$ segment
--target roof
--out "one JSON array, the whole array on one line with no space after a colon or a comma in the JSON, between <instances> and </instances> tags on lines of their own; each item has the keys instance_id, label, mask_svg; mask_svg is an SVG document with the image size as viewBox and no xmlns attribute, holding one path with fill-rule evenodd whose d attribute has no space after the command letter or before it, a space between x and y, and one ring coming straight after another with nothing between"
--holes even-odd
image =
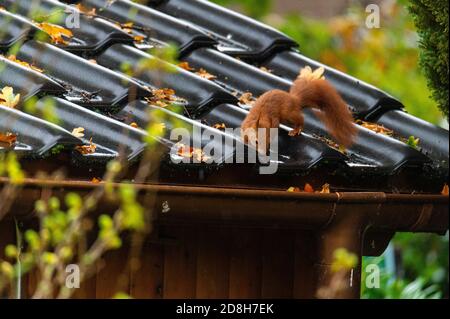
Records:
<instances>
[{"instance_id":1,"label":"roof","mask_svg":"<svg viewBox=\"0 0 450 319\"><path fill-rule=\"evenodd\" d=\"M274 29L237 13L203 0L181 0L147 1L145 5L123 0L84 0L85 8L96 8L96 16L81 15L79 27L70 28L74 35L67 44L55 44L34 39L39 30L28 15L37 7L41 15L48 15L56 9L65 17L71 14L67 10L69 4L54 0L0 0L0 5L7 10L0 10L0 49L5 56L13 48L18 60L29 62L43 73L5 58L0 58L0 86L12 86L15 92L20 92L22 103L18 110L0 106L0 132L14 132L18 140L14 149L21 154L25 169L66 167L70 178L90 180L101 173L107 161L123 153L131 164L139 159L146 145L143 139L149 134L143 129L152 118L161 118L169 129L177 125L221 135L225 138L227 134L214 128L214 124L223 123L229 128L238 128L248 112L247 107L241 104L236 96L250 91L256 97L271 89L287 90L302 66L325 67L325 75L337 88L358 120L377 123L393 130L394 136L379 134L358 125L358 139L352 147L343 153L324 139L327 135L325 127L311 111L306 110L306 125L302 136L294 139L287 135L289 128L282 125L279 142L279 171L273 175L259 175L257 168L265 164L227 163L235 154L239 139L236 135L236 146L226 146L218 163L174 164L171 160L176 154L169 136L155 137L155 150L161 151L161 171L154 178L157 182L166 183L236 187L285 188L309 182L316 187L328 182L335 190L438 193L448 178L448 131L406 113L401 101L366 83L311 59L301 54L301 45ZM216 77L210 80L177 66L177 72L162 75L149 72L127 75L124 65L137 66L143 59L152 58L147 49L164 45L175 43L180 49L179 61L185 61L196 70L203 69ZM185 101L183 114L150 104L144 99L151 95L149 89L170 88ZM75 150L76 145L89 143L88 136L97 146L96 153L83 155ZM59 121L57 125L44 118L50 99ZM146 37L142 44L122 26L131 22L137 33ZM420 138L420 149L411 148L405 142L411 135ZM84 127L87 138L81 139L70 134L75 127ZM37 99L37 112L27 112L26 103ZM204 145L209 141L202 139L194 142ZM0 152L8 149L0 145Z\"/></svg>"}]
</instances>

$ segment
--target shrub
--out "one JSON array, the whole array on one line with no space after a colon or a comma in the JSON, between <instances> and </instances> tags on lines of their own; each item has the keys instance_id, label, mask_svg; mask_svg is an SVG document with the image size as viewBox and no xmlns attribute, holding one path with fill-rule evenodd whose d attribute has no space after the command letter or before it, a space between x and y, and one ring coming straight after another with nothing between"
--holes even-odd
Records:
<instances>
[{"instance_id":1,"label":"shrub","mask_svg":"<svg viewBox=\"0 0 450 319\"><path fill-rule=\"evenodd\" d=\"M449 93L448 88L449 82L448 45L449 19L448 21L449 9L449 5L447 0L410 0L409 9L412 15L417 28L420 39L420 46L421 50L420 57L420 64L426 75L433 99L437 102L439 107L448 119L449 113L448 114Z\"/></svg>"}]
</instances>

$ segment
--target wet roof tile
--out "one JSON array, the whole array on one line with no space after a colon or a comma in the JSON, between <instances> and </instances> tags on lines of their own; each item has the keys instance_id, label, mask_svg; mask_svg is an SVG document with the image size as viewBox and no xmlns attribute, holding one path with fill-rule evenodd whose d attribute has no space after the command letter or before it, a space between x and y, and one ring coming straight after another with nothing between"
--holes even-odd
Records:
<instances>
[{"instance_id":1,"label":"wet roof tile","mask_svg":"<svg viewBox=\"0 0 450 319\"><path fill-rule=\"evenodd\" d=\"M319 178L322 182L333 182L346 189L379 189L383 187L405 191L417 190L428 191L448 177L448 132L404 112L402 103L387 93L348 75L326 66L325 76L334 84L358 119L377 122L393 130L394 136L378 134L359 126L356 143L347 150L337 149L329 140L324 126L312 112L307 109L304 134L295 139L287 135L289 127L281 126L277 155L279 172L270 178L262 178L255 170L262 163L247 163L244 175L240 164L230 164L240 146L239 130L227 133L212 127L216 125L238 129L248 112L248 105L239 104L238 97L247 91L256 97L271 89L288 90L302 66L318 67L323 65L303 55L296 48L297 44L280 32L244 16L203 0L184 0L146 1L146 5L123 0L87 0L82 2L87 8L96 7L95 18L81 14L79 28L68 26L75 36L65 45L40 42L32 39L37 29L33 21L33 5L45 14L63 10L63 20L77 8L55 0L0 0L0 5L7 9L0 11L0 25L4 26L0 39L0 49L5 56L16 43L17 58L43 70L37 71L0 56L0 87L10 86L23 97L18 111L0 106L0 132L10 132L18 135L16 147L25 157L42 157L58 144L71 150L71 160L85 167L104 162L121 154L131 161L138 159L145 147L143 140L149 136L144 128L155 121L164 125L166 130L162 137L153 137L165 154L163 161L170 169L163 174L173 182L187 183L182 177L189 165L173 165L172 161L177 155L177 143L169 138L172 127L188 127L190 132L199 131L190 141L202 147L212 142L217 144L213 137L232 140L234 145L223 145L221 158L208 173L212 181L237 185L282 186L295 180ZM156 71L138 71L141 61L158 61L147 49L174 43L180 47L180 61L188 62L193 71L172 65L173 73L163 73ZM153 89L168 88L175 90L179 112L169 107L164 109L143 100L152 96ZM195 163L196 173L190 173L192 183L205 183L205 168L212 166L205 163ZM44 120L46 104L51 103L60 121L57 125ZM95 153L82 155L73 146L89 143L90 137L97 147ZM421 139L419 150L408 146L405 141L411 134ZM33 114L22 105L33 96L39 100ZM80 139L70 134L75 127L83 127L85 136ZM147 36L145 43L133 43L135 34ZM212 75L210 81L196 74L202 69ZM135 32L130 34L124 24L133 26Z\"/></svg>"}]
</instances>

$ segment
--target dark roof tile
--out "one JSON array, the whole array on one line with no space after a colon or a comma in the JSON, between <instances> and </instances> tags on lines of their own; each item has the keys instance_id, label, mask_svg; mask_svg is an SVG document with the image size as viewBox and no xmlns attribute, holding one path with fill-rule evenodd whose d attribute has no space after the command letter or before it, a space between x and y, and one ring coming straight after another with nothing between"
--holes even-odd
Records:
<instances>
[{"instance_id":1,"label":"dark roof tile","mask_svg":"<svg viewBox=\"0 0 450 319\"><path fill-rule=\"evenodd\" d=\"M145 29L150 36L155 37L159 40L166 42L172 42L178 45L182 54L190 51L200 46L215 44L215 41L204 32L191 24L183 22L178 19L148 7L129 1L88 0L83 1L87 6L97 8L98 14L101 16L113 19L120 23L127 23L131 22L140 27Z\"/></svg>"},{"instance_id":2,"label":"dark roof tile","mask_svg":"<svg viewBox=\"0 0 450 319\"><path fill-rule=\"evenodd\" d=\"M33 33L38 30L32 23L25 18L11 13L5 10L0 9L0 51L5 52L15 44L20 42L26 39Z\"/></svg>"},{"instance_id":3,"label":"dark roof tile","mask_svg":"<svg viewBox=\"0 0 450 319\"><path fill-rule=\"evenodd\" d=\"M106 67L120 72L121 67L126 63L135 68L134 78L153 88L157 88L161 87L174 89L177 96L186 100L187 104L186 106L189 113L192 116L202 113L222 103L236 103L238 99L216 84L210 81L201 78L179 67L171 66L175 71L162 74L156 70L152 71L147 69L143 70L139 70L139 65L146 61L156 58L136 48L126 45L117 44L112 46L97 58L97 62ZM158 61L162 64L167 64L166 62Z\"/></svg>"},{"instance_id":4,"label":"dark roof tile","mask_svg":"<svg viewBox=\"0 0 450 319\"><path fill-rule=\"evenodd\" d=\"M359 119L375 121L394 130L396 138L374 133L359 126L357 142L343 154L327 144L323 137L328 135L324 126L310 109L305 112L306 124L304 134L294 139L287 136L288 127L281 125L278 155L279 172L269 178L258 175L255 170L261 163L228 164L229 160L236 155L236 147L243 147L238 130L228 134L210 127L223 122L227 128L239 128L248 111L244 105L238 105L235 95L250 92L256 97L271 89L288 90L301 67L308 65L314 68L322 65L294 51L292 40L269 27L205 1L193 0L147 1L148 6L122 0L85 0L86 7L96 7L101 18L82 17L80 30L73 29L74 39L66 46L28 40L19 49L17 57L42 69L40 73L1 57L0 85L13 87L15 93L22 94L22 102L31 97L51 95L61 122L57 126L23 112L1 107L0 130L19 134L17 149L27 156L42 156L58 143L72 148L92 138L97 147L95 154L83 155L73 151L71 160L86 168L114 157L122 150L129 161L138 158L144 148L143 138L149 134L143 129L151 122L163 123L167 128L163 137L156 137L155 147L162 147L163 179L177 183L186 183L185 176L189 170L189 183L203 183L208 179L210 183L272 187L281 187L302 181L333 182L339 188L355 190L386 189L405 191L424 191L437 189L437 183L442 183L448 175L448 131L436 127L403 112L401 103L386 93L346 74L326 66L326 76L337 88ZM235 142L234 146L224 145L221 160L213 165L203 163L176 165L169 159L177 156L176 140L170 140L169 132L176 127L188 127L205 135L192 137L190 141L205 147L215 134L221 139L228 138ZM135 67L144 59L155 58L143 50L155 45L165 45L171 41L181 47L181 58L197 70L202 68L217 77L211 81L175 66L178 72L164 75L149 71L134 73L132 79L125 75L124 65ZM12 45L31 38L34 29L31 20L0 10L0 24L7 16L12 20L0 42L4 54ZM173 107L161 108L150 105L142 99L151 95L150 88L173 88L177 96L185 99L184 114L176 114ZM114 24L132 22L140 32L149 36L150 42L134 46L129 35ZM22 15L27 14L31 0L0 1L0 5L18 6ZM411 135L421 138L421 152L406 145L402 139ZM43 0L41 7L47 12L54 8L68 8L55 0ZM81 141L68 133L76 127L85 127L85 139ZM40 100L37 108L44 108L44 100ZM130 127L131 122L136 122L139 128ZM258 68L264 65L271 73ZM18 120L10 121L12 115Z\"/></svg>"},{"instance_id":5,"label":"dark roof tile","mask_svg":"<svg viewBox=\"0 0 450 319\"><path fill-rule=\"evenodd\" d=\"M208 1L200 0L171 0L169 1L163 1L155 7L165 13L193 24L201 28L216 38L220 44L219 49L223 50L231 54L244 57L251 57L259 60L271 55L275 52L288 48L296 47L297 43L277 30L258 22L243 15L232 11Z\"/></svg>"},{"instance_id":6,"label":"dark roof tile","mask_svg":"<svg viewBox=\"0 0 450 319\"><path fill-rule=\"evenodd\" d=\"M92 107L100 108L111 111L124 106L129 101L138 98L144 98L151 94L148 89L134 81L120 74L58 48L50 44L33 41L29 41L22 45L17 55L19 59L33 64L42 69L47 74L56 80L64 84L68 90L67 98L73 102Z\"/></svg>"},{"instance_id":7,"label":"dark roof tile","mask_svg":"<svg viewBox=\"0 0 450 319\"><path fill-rule=\"evenodd\" d=\"M65 24L65 28L70 29L74 36L68 40L68 44L58 45L66 50L77 53L82 53L88 56L93 54L114 43L120 42L123 43L133 43L133 37L126 33L118 26L104 19L88 17L83 14L79 15L79 21L76 20L74 13L79 11L75 7L66 5L58 1L52 0L42 0L38 2L31 0L1 0L0 4L4 5L7 9L20 15L30 17L28 23L32 25L32 20L37 14L37 17L48 15L56 16L55 13L58 13L59 19L63 22L71 22Z\"/></svg>"},{"instance_id":8,"label":"dark roof tile","mask_svg":"<svg viewBox=\"0 0 450 319\"><path fill-rule=\"evenodd\" d=\"M65 88L44 74L14 62L0 55L0 83L4 86L9 86L14 88L16 93L20 93L22 97L22 101L34 96L38 96L47 94L60 95L66 93Z\"/></svg>"},{"instance_id":9,"label":"dark roof tile","mask_svg":"<svg viewBox=\"0 0 450 319\"><path fill-rule=\"evenodd\" d=\"M18 110L10 108L0 105L0 131L12 133L17 135L18 142L18 146L13 149L24 156L45 156L54 146L61 145L71 147L81 144L81 141L66 130L52 123L24 113ZM5 147L0 146L0 151L5 150Z\"/></svg>"}]
</instances>

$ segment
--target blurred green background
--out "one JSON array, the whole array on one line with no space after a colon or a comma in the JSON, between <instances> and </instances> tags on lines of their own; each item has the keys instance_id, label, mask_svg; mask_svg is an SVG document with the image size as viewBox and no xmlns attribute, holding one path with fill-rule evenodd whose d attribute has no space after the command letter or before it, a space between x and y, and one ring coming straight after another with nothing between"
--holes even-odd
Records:
<instances>
[{"instance_id":1,"label":"blurred green background","mask_svg":"<svg viewBox=\"0 0 450 319\"><path fill-rule=\"evenodd\" d=\"M349 1L297 0L213 0L214 2L241 11L245 14L271 25L289 35L299 43L299 50L305 55L359 78L388 92L402 101L409 113L435 124L448 127L448 123L439 110L435 101L430 98L431 94L425 77L418 64L419 53L418 44L418 37L413 20L407 9L408 0ZM381 288L367 290L362 279L362 298L448 298L448 281L449 237L426 234L411 234L403 233L396 235L387 252L381 257L364 259L364 264L377 263L382 269ZM369 3L378 3L381 9L381 27L377 29L368 29L365 25L367 14L364 7Z\"/></svg>"}]
</instances>

